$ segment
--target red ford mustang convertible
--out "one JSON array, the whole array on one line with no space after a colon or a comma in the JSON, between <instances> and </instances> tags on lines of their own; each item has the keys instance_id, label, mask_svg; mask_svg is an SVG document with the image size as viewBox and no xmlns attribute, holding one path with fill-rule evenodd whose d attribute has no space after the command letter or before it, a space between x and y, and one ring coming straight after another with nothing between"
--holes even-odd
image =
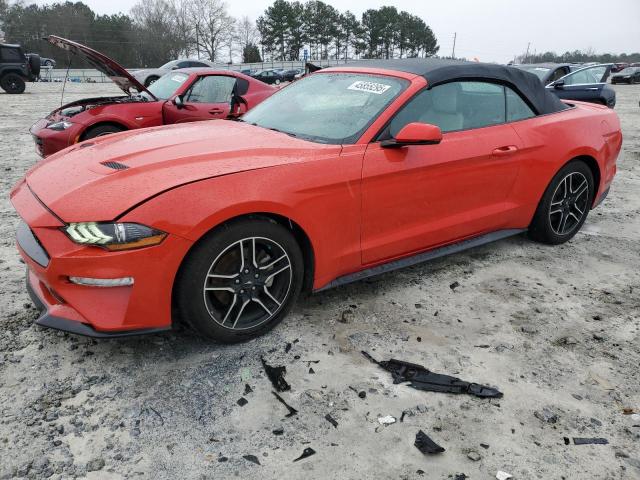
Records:
<instances>
[{"instance_id":1,"label":"red ford mustang convertible","mask_svg":"<svg viewBox=\"0 0 640 480\"><path fill-rule=\"evenodd\" d=\"M148 88L141 84L119 64L100 53L83 45L60 37L49 36L49 42L82 58L112 80L127 95L123 96L84 99L64 105L33 125L31 129L38 153L45 157L78 142L126 130L170 124L239 116L278 90L271 86L238 72L205 68L187 68L173 71L165 75Z\"/></svg>"},{"instance_id":2,"label":"red ford mustang convertible","mask_svg":"<svg viewBox=\"0 0 640 480\"><path fill-rule=\"evenodd\" d=\"M203 335L223 343L244 340L266 332L284 318L302 290L317 291L527 231L532 239L554 245L568 241L581 227L591 209L604 199L613 180L622 140L617 114L604 106L582 103L561 103L531 73L496 65L418 59L355 64L322 70L288 86L245 114L240 121L219 120L125 132L83 142L36 165L14 189L10 197L22 220L17 233L18 247L28 267L28 287L34 300L44 311L37 324L86 335L108 337L165 330L181 318Z\"/></svg>"}]
</instances>

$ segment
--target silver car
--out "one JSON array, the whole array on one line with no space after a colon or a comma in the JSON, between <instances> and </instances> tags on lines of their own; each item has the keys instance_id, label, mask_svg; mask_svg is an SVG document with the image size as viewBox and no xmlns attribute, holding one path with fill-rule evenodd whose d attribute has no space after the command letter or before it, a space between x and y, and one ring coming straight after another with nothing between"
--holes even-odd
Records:
<instances>
[{"instance_id":1,"label":"silver car","mask_svg":"<svg viewBox=\"0 0 640 480\"><path fill-rule=\"evenodd\" d=\"M202 67L207 68L216 66L214 63L207 60L191 59L177 59L169 62L156 69L151 69L133 70L129 72L142 84L147 87L164 75L172 70L184 68Z\"/></svg>"}]
</instances>

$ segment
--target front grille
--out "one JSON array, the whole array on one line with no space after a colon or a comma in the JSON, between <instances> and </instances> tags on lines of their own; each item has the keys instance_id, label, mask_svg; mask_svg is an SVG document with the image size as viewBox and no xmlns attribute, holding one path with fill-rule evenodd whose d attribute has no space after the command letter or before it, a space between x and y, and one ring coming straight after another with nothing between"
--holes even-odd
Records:
<instances>
[{"instance_id":1,"label":"front grille","mask_svg":"<svg viewBox=\"0 0 640 480\"><path fill-rule=\"evenodd\" d=\"M101 162L101 164L109 168L117 170L124 170L129 168L130 167L126 165L118 162L110 161L104 161L106 162Z\"/></svg>"}]
</instances>

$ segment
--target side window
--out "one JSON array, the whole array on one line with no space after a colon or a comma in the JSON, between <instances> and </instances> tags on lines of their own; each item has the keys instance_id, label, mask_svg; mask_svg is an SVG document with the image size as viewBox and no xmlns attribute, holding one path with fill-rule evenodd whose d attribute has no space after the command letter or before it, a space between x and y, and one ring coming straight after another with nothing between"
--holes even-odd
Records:
<instances>
[{"instance_id":1,"label":"side window","mask_svg":"<svg viewBox=\"0 0 640 480\"><path fill-rule=\"evenodd\" d=\"M510 122L522 120L534 117L535 114L525 101L515 92L509 88L505 86L507 117L507 122Z\"/></svg>"},{"instance_id":2,"label":"side window","mask_svg":"<svg viewBox=\"0 0 640 480\"><path fill-rule=\"evenodd\" d=\"M597 66L595 67L587 68L576 72L564 78L565 85L575 85L584 84L601 83L606 73L608 66Z\"/></svg>"},{"instance_id":3,"label":"side window","mask_svg":"<svg viewBox=\"0 0 640 480\"><path fill-rule=\"evenodd\" d=\"M189 66L192 67L208 67L208 65L204 63L195 61L191 61L190 63L189 61Z\"/></svg>"},{"instance_id":4,"label":"side window","mask_svg":"<svg viewBox=\"0 0 640 480\"><path fill-rule=\"evenodd\" d=\"M421 92L412 99L396 116L392 121L389 128L389 133L394 137L405 124L413 122L429 123L439 126L443 132L479 128L504 123L506 119L506 104L504 86L485 82L462 81L443 84Z\"/></svg>"},{"instance_id":5,"label":"side window","mask_svg":"<svg viewBox=\"0 0 640 480\"><path fill-rule=\"evenodd\" d=\"M17 49L13 48L2 47L0 50L0 57L2 61L14 63L24 63L25 60Z\"/></svg>"},{"instance_id":6,"label":"side window","mask_svg":"<svg viewBox=\"0 0 640 480\"><path fill-rule=\"evenodd\" d=\"M185 97L185 102L196 103L223 103L231 101L232 92L235 84L235 78L221 75L200 77L189 90Z\"/></svg>"},{"instance_id":7,"label":"side window","mask_svg":"<svg viewBox=\"0 0 640 480\"><path fill-rule=\"evenodd\" d=\"M569 70L565 67L561 67L557 69L556 69L552 75L549 79L548 83L550 83L554 82L569 73Z\"/></svg>"},{"instance_id":8,"label":"side window","mask_svg":"<svg viewBox=\"0 0 640 480\"><path fill-rule=\"evenodd\" d=\"M177 63L177 68L187 68L191 67L191 63L193 62L186 61L182 61Z\"/></svg>"}]
</instances>

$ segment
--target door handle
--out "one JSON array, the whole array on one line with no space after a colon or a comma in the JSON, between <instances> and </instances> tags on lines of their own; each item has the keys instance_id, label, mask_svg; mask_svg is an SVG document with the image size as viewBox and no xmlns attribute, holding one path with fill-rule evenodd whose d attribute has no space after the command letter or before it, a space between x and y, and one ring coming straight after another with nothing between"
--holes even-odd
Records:
<instances>
[{"instance_id":1,"label":"door handle","mask_svg":"<svg viewBox=\"0 0 640 480\"><path fill-rule=\"evenodd\" d=\"M214 108L209 111L210 114L218 114L223 113L223 110L219 108Z\"/></svg>"},{"instance_id":2,"label":"door handle","mask_svg":"<svg viewBox=\"0 0 640 480\"><path fill-rule=\"evenodd\" d=\"M505 146L494 149L492 153L493 156L506 156L514 154L518 151L518 147L513 145L509 145L511 146Z\"/></svg>"}]
</instances>

